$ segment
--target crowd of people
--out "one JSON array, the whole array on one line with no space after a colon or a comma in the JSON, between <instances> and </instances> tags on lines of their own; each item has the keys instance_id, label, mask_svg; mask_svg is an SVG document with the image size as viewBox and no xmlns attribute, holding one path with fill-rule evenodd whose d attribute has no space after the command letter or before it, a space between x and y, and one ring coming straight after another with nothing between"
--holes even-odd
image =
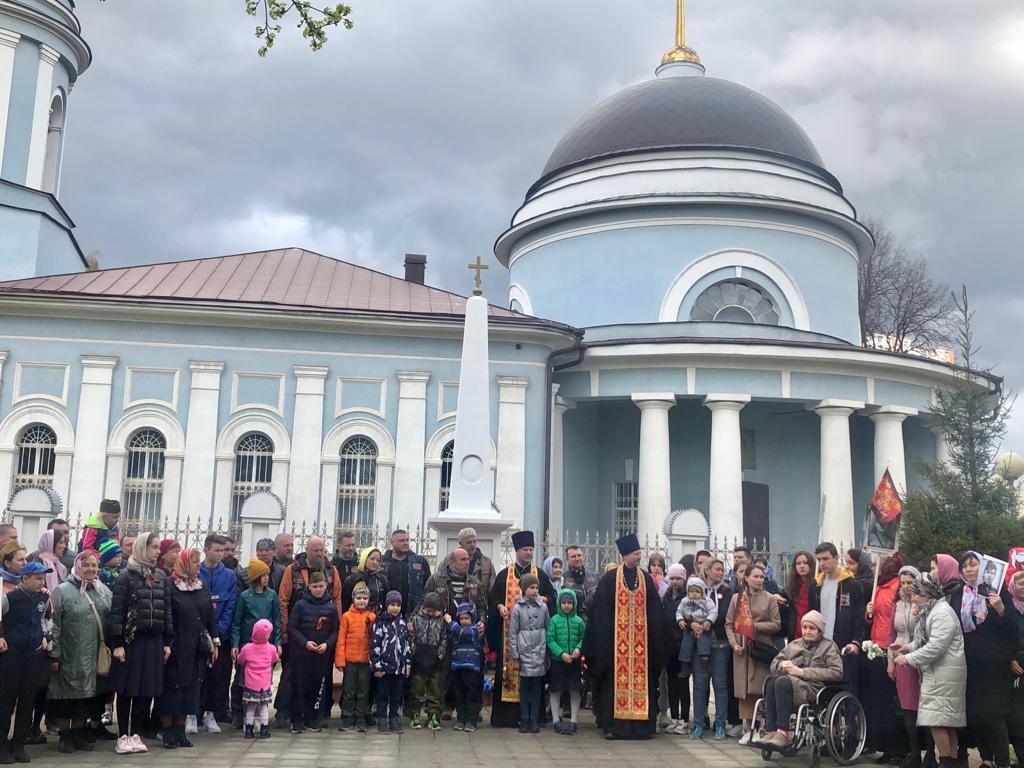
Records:
<instances>
[{"instance_id":1,"label":"crowd of people","mask_svg":"<svg viewBox=\"0 0 1024 768\"><path fill-rule=\"evenodd\" d=\"M858 696L866 711L868 751L878 763L912 768L961 765L971 747L994 768L1010 767L1010 749L1024 755L1024 550L1013 550L1003 585L980 579L981 553L939 554L921 571L894 553L877 563L859 548L841 553L828 541L793 556L780 585L769 562L738 546L727 562L703 550L670 565L656 552L645 563L636 534L618 539L619 559L597 574L587 568L579 546L535 564L532 532L513 533L514 562L497 572L468 527L434 572L425 558L411 550L408 532L393 530L389 549L358 548L355 533L341 533L332 557L321 537L309 537L301 554L288 534L255 542L255 558L239 564L232 539L211 533L200 551L153 532L121 535L119 502L106 499L74 545L66 521L52 520L34 552L27 552L12 525L0 525L0 764L31 761L25 745L45 743L44 722L63 754L90 749L109 738L117 754L145 753L154 737L167 749L193 747L189 734L234 727L248 739L270 739L272 725L296 734L321 732L338 706L340 731L398 733L405 727L473 731L480 725L485 689L490 691L490 726L536 734L545 725L568 737L578 733L580 708L591 706L598 730L608 739L647 738L658 733L697 740L708 738L782 750L792 744L791 716L826 685L841 684Z\"/></svg>"}]
</instances>

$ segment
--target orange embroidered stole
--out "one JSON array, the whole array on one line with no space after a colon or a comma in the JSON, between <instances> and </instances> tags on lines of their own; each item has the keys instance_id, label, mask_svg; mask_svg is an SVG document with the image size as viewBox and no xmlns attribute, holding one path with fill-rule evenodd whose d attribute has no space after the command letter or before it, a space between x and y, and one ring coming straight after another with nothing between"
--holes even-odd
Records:
<instances>
[{"instance_id":1,"label":"orange embroidered stole","mask_svg":"<svg viewBox=\"0 0 1024 768\"><path fill-rule=\"evenodd\" d=\"M503 621L503 654L501 702L519 703L519 673L517 669L513 669L509 645L509 626L511 613L521 594L519 579L515 576L515 565L513 562L507 569L505 606L507 610L507 614ZM531 565L530 573L536 576L538 571L535 565Z\"/></svg>"},{"instance_id":2,"label":"orange embroidered stole","mask_svg":"<svg viewBox=\"0 0 1024 768\"><path fill-rule=\"evenodd\" d=\"M613 718L624 720L648 720L650 713L648 675L649 658L646 605L646 580L643 572L638 569L638 585L636 590L629 590L624 583L622 564L617 568L615 596L614 637L614 697Z\"/></svg>"}]
</instances>

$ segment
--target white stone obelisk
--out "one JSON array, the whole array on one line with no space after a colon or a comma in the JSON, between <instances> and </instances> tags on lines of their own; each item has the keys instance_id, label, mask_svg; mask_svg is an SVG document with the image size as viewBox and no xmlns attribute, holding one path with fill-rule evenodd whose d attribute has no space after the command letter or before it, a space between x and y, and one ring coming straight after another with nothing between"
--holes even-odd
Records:
<instances>
[{"instance_id":1,"label":"white stone obelisk","mask_svg":"<svg viewBox=\"0 0 1024 768\"><path fill-rule=\"evenodd\" d=\"M476 529L478 545L488 557L499 551L500 532L511 526L493 506L494 486L491 468L490 385L488 336L488 302L481 296L479 270L488 268L477 257L477 264L469 266L477 272L475 295L467 300L456 416L456 428L449 505L446 510L429 519L429 524L438 531L439 559L457 545L458 531L466 526Z\"/></svg>"}]
</instances>

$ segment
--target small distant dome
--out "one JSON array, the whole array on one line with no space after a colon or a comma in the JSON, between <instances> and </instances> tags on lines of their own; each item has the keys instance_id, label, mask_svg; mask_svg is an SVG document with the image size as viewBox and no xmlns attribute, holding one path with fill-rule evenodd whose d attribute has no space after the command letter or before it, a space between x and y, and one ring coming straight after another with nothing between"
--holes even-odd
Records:
<instances>
[{"instance_id":1,"label":"small distant dome","mask_svg":"<svg viewBox=\"0 0 1024 768\"><path fill-rule=\"evenodd\" d=\"M769 99L746 87L721 79L706 77L666 77L636 84L611 96L583 116L564 136L552 153L535 188L555 173L586 161L647 150L716 148L746 150L780 156L810 167L840 191L839 182L825 170L820 156L807 134L785 111Z\"/></svg>"},{"instance_id":2,"label":"small distant dome","mask_svg":"<svg viewBox=\"0 0 1024 768\"><path fill-rule=\"evenodd\" d=\"M1014 482L1024 475L1024 457L1011 451L1000 454L996 459L995 465L997 473L1010 482Z\"/></svg>"}]
</instances>

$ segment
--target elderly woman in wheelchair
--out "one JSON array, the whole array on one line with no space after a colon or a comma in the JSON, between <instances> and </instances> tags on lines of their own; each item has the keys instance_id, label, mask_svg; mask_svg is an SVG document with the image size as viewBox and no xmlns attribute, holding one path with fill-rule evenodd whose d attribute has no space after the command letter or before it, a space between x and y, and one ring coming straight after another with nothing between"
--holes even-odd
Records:
<instances>
[{"instance_id":1,"label":"elderly woman in wheelchair","mask_svg":"<svg viewBox=\"0 0 1024 768\"><path fill-rule=\"evenodd\" d=\"M803 745L794 745L794 735L790 730L791 715L799 710L802 705L814 705L820 691L828 685L841 683L843 679L843 664L839 651L834 642L824 637L825 619L819 611L809 611L801 620L801 637L787 644L771 663L771 674L765 684L763 695L763 714L763 734L755 746L783 751Z\"/></svg>"}]
</instances>

